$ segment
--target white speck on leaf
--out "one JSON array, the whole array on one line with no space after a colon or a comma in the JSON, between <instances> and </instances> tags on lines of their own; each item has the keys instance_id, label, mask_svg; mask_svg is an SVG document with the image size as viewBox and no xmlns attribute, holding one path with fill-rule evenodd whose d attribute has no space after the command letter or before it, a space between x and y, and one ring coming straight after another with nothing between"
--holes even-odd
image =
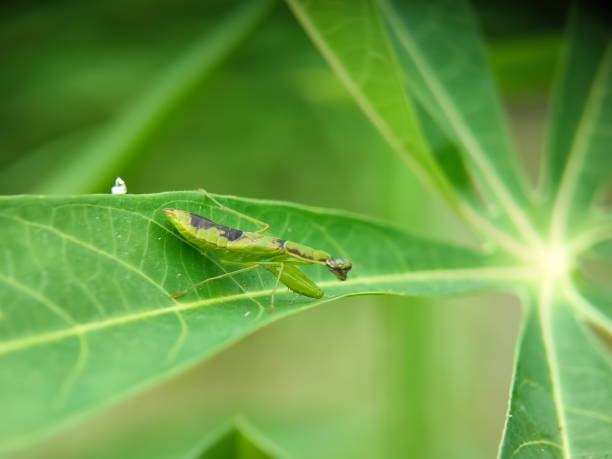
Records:
<instances>
[{"instance_id":1,"label":"white speck on leaf","mask_svg":"<svg viewBox=\"0 0 612 459\"><path fill-rule=\"evenodd\" d=\"M111 194L115 194L119 195L126 194L127 192L127 187L125 182L119 177L117 177L115 181L115 185L111 188Z\"/></svg>"},{"instance_id":2,"label":"white speck on leaf","mask_svg":"<svg viewBox=\"0 0 612 459\"><path fill-rule=\"evenodd\" d=\"M250 315L250 311L247 311L244 315L244 317L248 317Z\"/></svg>"}]
</instances>

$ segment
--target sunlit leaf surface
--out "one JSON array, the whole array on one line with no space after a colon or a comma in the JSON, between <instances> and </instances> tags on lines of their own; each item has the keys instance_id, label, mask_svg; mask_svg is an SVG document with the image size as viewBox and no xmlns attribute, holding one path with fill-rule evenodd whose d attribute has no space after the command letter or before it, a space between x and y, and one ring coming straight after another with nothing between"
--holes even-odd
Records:
<instances>
[{"instance_id":1,"label":"sunlit leaf surface","mask_svg":"<svg viewBox=\"0 0 612 459\"><path fill-rule=\"evenodd\" d=\"M570 197L557 195L563 187L573 196L579 212L593 197L593 193L606 182L610 182L611 168L608 154L611 137L610 126L612 99L612 51L610 26L601 18L594 17L594 11L588 12L577 10L570 19L569 29L562 62L563 66L557 87L548 146L547 179L549 197L565 201ZM569 187L578 187L573 194ZM566 166L571 167L571 173L567 173Z\"/></svg>"},{"instance_id":2,"label":"sunlit leaf surface","mask_svg":"<svg viewBox=\"0 0 612 459\"><path fill-rule=\"evenodd\" d=\"M609 345L612 334L609 299L600 294L587 296L567 278L543 282L534 305L529 310L518 359L509 419L501 452L501 457L604 457L612 452L612 362ZM567 54L558 95L551 140L549 182L554 191L550 235L554 247L573 247L575 251L594 250L597 242L611 238L610 225L589 228L586 216L596 189L612 166L609 155L602 153L609 150L612 113L609 109L612 90L612 29L603 27L599 20L581 11L575 11L572 17ZM571 243L567 242L568 233L575 233L578 228L582 231ZM592 293L601 289L588 285L588 279L582 289ZM573 278L585 280L583 275ZM541 365L533 365L540 359Z\"/></svg>"},{"instance_id":3,"label":"sunlit leaf surface","mask_svg":"<svg viewBox=\"0 0 612 459\"><path fill-rule=\"evenodd\" d=\"M340 282L322 266L305 267L304 271L325 290L326 296L318 302L280 288L276 295L276 313L267 312L275 278L264 269L205 284L198 291L174 301L170 296L200 280L231 270L185 243L166 219L162 209L169 207L188 210L234 227L248 229L251 224L216 208L199 192L179 192L154 195L96 195L63 198L31 197L3 198L0 202L3 258L0 321L0 400L5 415L0 422L0 443L15 443L36 431L54 428L67 419L159 379L208 356L250 332L284 316L337 297L361 293L389 293L413 295L435 295L469 291L494 286L533 275L533 271L466 250L412 237L398 230L351 215L272 202L229 200L226 204L270 223L275 234L350 259L354 265L347 281Z\"/></svg>"}]
</instances>

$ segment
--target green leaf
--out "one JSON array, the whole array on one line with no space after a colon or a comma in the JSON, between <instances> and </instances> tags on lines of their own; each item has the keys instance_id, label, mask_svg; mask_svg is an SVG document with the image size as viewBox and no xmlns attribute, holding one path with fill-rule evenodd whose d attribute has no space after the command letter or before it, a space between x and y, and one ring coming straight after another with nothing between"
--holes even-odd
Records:
<instances>
[{"instance_id":1,"label":"green leaf","mask_svg":"<svg viewBox=\"0 0 612 459\"><path fill-rule=\"evenodd\" d=\"M289 455L273 444L244 419L237 419L211 442L208 438L205 445L194 447L193 452L185 455L183 459L227 459L231 458L240 459L269 459L285 457L289 457Z\"/></svg>"},{"instance_id":2,"label":"green leaf","mask_svg":"<svg viewBox=\"0 0 612 459\"><path fill-rule=\"evenodd\" d=\"M573 305L578 309L580 316L589 320L595 331L603 333L604 339L612 339L612 300L610 297L610 284L598 285L589 279L583 279L577 278L571 288L567 289L568 297ZM604 338L607 333L608 337Z\"/></svg>"},{"instance_id":3,"label":"green leaf","mask_svg":"<svg viewBox=\"0 0 612 459\"><path fill-rule=\"evenodd\" d=\"M472 14L465 2L379 0L375 2L339 2L329 9L326 3L288 0L298 19L367 114L395 149L403 154L416 156L414 151L402 148L389 134L389 129L399 139L402 131L421 136L416 116L404 117L404 126L398 125L397 108L388 111L389 103L374 111L379 93L357 83L366 74L371 85L388 83L376 72L383 68L389 81L383 101L391 99L390 91L414 113L403 87L399 88L395 76L399 75L427 114L417 113L426 127L425 135L443 146L445 138L459 152L477 188L503 215L485 222L470 203L448 200L475 229L480 229L516 257L531 260L541 275L539 298L527 308L521 335L510 412L501 453L502 457L565 457L599 455L612 449L608 436L612 401L609 352L582 320L586 320L608 340L612 333L609 311L601 300L592 304L578 293L569 272L577 266L576 256L596 245L603 247L612 234L609 218L586 218L586 213L602 183L610 179L612 163L609 152L612 117L612 44L609 26L577 10L574 20L553 130L549 159L552 163L550 207L533 211L538 202L526 191L516 161ZM462 168L451 148L446 156L434 156L455 189L445 197L459 191L465 200L470 189L461 173ZM595 371L588 392L580 392L578 358L583 355L585 375ZM550 229L541 234L533 220L542 221L551 214ZM370 56L375 56L379 65L374 72L367 65ZM387 28L380 25L379 16L383 16ZM418 150L425 156L429 147ZM431 129L432 119L439 130Z\"/></svg>"},{"instance_id":4,"label":"green leaf","mask_svg":"<svg viewBox=\"0 0 612 459\"><path fill-rule=\"evenodd\" d=\"M612 113L612 25L603 18L594 17L593 11L584 11L576 8L571 18L568 38L553 110L552 123L548 145L547 193L554 202L551 233L553 238L559 240L585 227L587 212L591 207L596 194L612 178L612 163L610 156Z\"/></svg>"},{"instance_id":5,"label":"green leaf","mask_svg":"<svg viewBox=\"0 0 612 459\"><path fill-rule=\"evenodd\" d=\"M610 430L612 422L612 364L609 343L612 332L609 300L603 295L594 295L598 288L589 283L596 279L577 272L586 268L575 260L584 251L596 252L612 234L609 219L587 215L594 193L609 174L612 163L609 158L612 85L612 34L599 20L576 9L571 22L569 43L560 81L549 149L549 186L551 210L550 244L555 250L566 251L570 263L576 271L572 277L550 278L542 284L535 305L528 308L517 361L510 410L500 457L605 457L612 449ZM552 259L552 265L560 263L560 259Z\"/></svg>"},{"instance_id":6,"label":"green leaf","mask_svg":"<svg viewBox=\"0 0 612 459\"><path fill-rule=\"evenodd\" d=\"M115 119L86 147L60 165L55 167L52 174L33 188L34 192L53 193L71 193L99 191L125 167L143 152L143 148L167 120L171 116L180 108L199 87L202 81L213 72L259 23L274 3L273 0L251 0L230 12L219 24L204 33L200 39L165 70L153 84L125 106Z\"/></svg>"},{"instance_id":7,"label":"green leaf","mask_svg":"<svg viewBox=\"0 0 612 459\"><path fill-rule=\"evenodd\" d=\"M433 158L421 131L412 102L404 90L401 73L379 13L372 0L360 0L353 2L338 2L286 0L306 31L342 81L361 108L387 141L409 164L424 181L433 185L452 203L456 201L455 193Z\"/></svg>"},{"instance_id":8,"label":"green leaf","mask_svg":"<svg viewBox=\"0 0 612 459\"><path fill-rule=\"evenodd\" d=\"M535 96L549 90L550 85L553 79L562 44L562 33L556 31L544 32L534 29L532 33L525 31L519 35L514 35L511 40L500 39L486 43L493 72L502 92L506 98L515 100Z\"/></svg>"},{"instance_id":9,"label":"green leaf","mask_svg":"<svg viewBox=\"0 0 612 459\"><path fill-rule=\"evenodd\" d=\"M500 231L499 225L485 219L471 204L472 200L461 197L453 185L464 189L462 167L456 170L451 165L457 164L456 153L433 155L424 137L409 95L404 87L405 71L400 66L381 14L392 24L391 30L396 33L403 48L411 38L395 11L385 3L381 12L374 0L329 3L320 1L286 0L304 28L365 113L396 152L406 159L419 178L439 192L456 212L489 238L525 259L531 255L514 235ZM521 188L511 180L514 169L505 131L500 123L499 109L496 105L486 106L490 100L496 101L491 89L489 98L485 97L482 110L473 126L466 122L457 106L467 98L471 101L465 110L473 110L474 95L481 92L480 83L486 92L492 85L487 72L475 73L478 81L473 87L475 92L462 91L461 100L451 100L448 91L457 89L444 87L448 82L438 80L434 72L439 70L426 61L427 54L421 49L427 45L414 42L409 45L417 50L418 67L428 85L433 85L432 97L419 98L431 117L437 122L446 115L450 120L439 127L452 141L456 138L462 143L458 145L471 154L465 156L467 164L473 163L490 188L504 211L530 242L539 240L525 213L512 193ZM473 32L468 32L464 52L469 53L469 58L482 59L480 44ZM494 131L488 133L492 138L481 145L487 134L481 133L476 137L472 130L482 125ZM436 8L430 21L434 21L444 8ZM435 60L441 65L447 61L445 54ZM464 8L464 15L469 27L470 13ZM495 171L495 166L500 166L505 180ZM499 148L499 151L485 153L484 148ZM438 19L449 21L454 25L453 19L443 15ZM417 8L415 20L420 22L422 17ZM447 41L456 42L455 36L446 36ZM474 74L468 74L462 81L469 80ZM452 172L447 176L443 170ZM411 11L402 11L407 16ZM415 84L412 90L419 91Z\"/></svg>"},{"instance_id":10,"label":"green leaf","mask_svg":"<svg viewBox=\"0 0 612 459\"><path fill-rule=\"evenodd\" d=\"M471 13L464 3L373 1L335 2L288 0L295 14L384 138L469 222L495 240L513 256L486 255L411 236L389 225L348 214L273 202L225 198L226 204L272 224L276 234L351 259L355 266L347 282L339 282L318 265L304 271L326 291L320 302L281 289L276 293L276 313L266 314L276 279L264 270L209 283L176 302L171 294L228 269L208 254L198 252L181 240L162 214L163 207L184 208L231 226L248 229L250 225L209 205L201 194L187 192L137 196L26 197L0 198L1 238L0 295L0 450L13 448L177 373L275 320L335 298L359 294L441 295L499 287L539 288L526 307L506 428L500 453L502 457L603 457L612 450L609 432L612 421L611 305L608 292L567 271L577 268L576 256L589 251L606 258L612 233L609 216L596 219L586 213L609 176L612 165L609 155L612 96L612 37L609 26L579 10L575 11L549 143L549 194L538 214L551 217L550 234L536 234L528 215L535 204L524 192ZM197 59L175 78L168 79L156 96L128 116L87 154L100 168L77 161L55 178L58 189L107 175L107 166L135 152L167 113L205 72ZM259 4L252 2L206 39L214 60L225 54L260 15ZM500 207L502 217L481 217L469 195L472 188L465 166L480 192ZM212 451L235 450L242 440L229 434ZM420 112L415 112L408 91L418 100ZM529 266L518 265L518 258L531 260Z\"/></svg>"},{"instance_id":11,"label":"green leaf","mask_svg":"<svg viewBox=\"0 0 612 459\"><path fill-rule=\"evenodd\" d=\"M459 148L459 144L447 134L431 116L429 112L420 104L416 104L417 114L425 136L437 161L444 172L450 179L458 193L475 207L482 205L475 193L474 185L461 155Z\"/></svg>"},{"instance_id":12,"label":"green leaf","mask_svg":"<svg viewBox=\"0 0 612 459\"><path fill-rule=\"evenodd\" d=\"M593 307L568 285L561 282L547 281L541 287L536 304L528 308L526 323L523 330L512 392L512 399L500 456L506 458L605 457L612 449L610 434L612 422L612 361L609 348L596 335L588 322L606 325ZM612 336L612 329L608 321L607 339Z\"/></svg>"},{"instance_id":13,"label":"green leaf","mask_svg":"<svg viewBox=\"0 0 612 459\"><path fill-rule=\"evenodd\" d=\"M553 388L542 331L542 325L537 304L528 304L523 319L522 331L519 337L519 346L511 395L511 405L508 413L500 457L507 458L515 454L520 458L519 452L526 457L557 458L562 450L558 420L553 399Z\"/></svg>"},{"instance_id":14,"label":"green leaf","mask_svg":"<svg viewBox=\"0 0 612 459\"><path fill-rule=\"evenodd\" d=\"M457 1L444 3L422 0L406 2L394 0L380 0L381 7L394 41L395 48L403 68L407 86L413 96L419 100L439 126L460 150L474 181L491 206L499 206L497 214L507 215L527 240L534 241L537 237L523 209L526 202L524 178L519 176L515 156L485 53L472 12L467 2Z\"/></svg>"},{"instance_id":15,"label":"green leaf","mask_svg":"<svg viewBox=\"0 0 612 459\"><path fill-rule=\"evenodd\" d=\"M0 421L0 445L5 447L26 441L29 437L53 430L75 417L167 377L207 357L266 324L306 308L346 295L379 293L413 295L438 295L497 287L534 275L534 270L522 268L496 256L485 256L471 251L413 237L391 227L353 215L274 202L225 199L226 205L270 223L276 234L350 259L355 265L347 281L341 282L320 266L304 267L305 272L324 289L326 296L318 302L280 288L276 295L276 313L266 313L275 281L267 271L249 273L209 283L178 301L169 296L201 280L225 272L226 268L209 255L200 253L184 242L167 221L162 209L169 207L188 210L233 227L247 229L253 225L215 207L199 192L177 192L152 195L53 197L22 196L0 198L2 273L0 321L0 403L4 415Z\"/></svg>"}]
</instances>

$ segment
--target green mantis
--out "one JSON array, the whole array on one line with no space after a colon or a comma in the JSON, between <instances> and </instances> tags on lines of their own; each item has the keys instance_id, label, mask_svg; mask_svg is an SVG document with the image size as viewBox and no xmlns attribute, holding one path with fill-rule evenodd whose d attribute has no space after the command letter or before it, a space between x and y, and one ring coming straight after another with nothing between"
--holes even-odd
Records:
<instances>
[{"instance_id":1,"label":"green mantis","mask_svg":"<svg viewBox=\"0 0 612 459\"><path fill-rule=\"evenodd\" d=\"M221 209L239 216L263 227L255 232L244 231L219 224L201 216L182 210L168 208L164 210L168 218L184 239L196 246L207 251L214 252L222 263L229 266L237 266L237 270L205 279L182 292L172 295L174 299L207 282L262 268L266 269L276 277L276 283L271 298L270 312L274 311L274 297L280 281L295 293L314 298L322 298L324 291L301 271L298 266L317 264L324 266L341 281L345 281L352 266L351 262L343 258L333 258L327 252L309 247L305 245L264 234L270 229L269 225L254 218L222 205L204 189L200 190Z\"/></svg>"}]
</instances>

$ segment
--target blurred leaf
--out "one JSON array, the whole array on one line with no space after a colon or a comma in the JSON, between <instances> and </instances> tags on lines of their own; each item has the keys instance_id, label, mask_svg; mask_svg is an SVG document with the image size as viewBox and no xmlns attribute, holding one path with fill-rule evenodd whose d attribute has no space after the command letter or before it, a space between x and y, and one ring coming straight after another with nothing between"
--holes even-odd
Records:
<instances>
[{"instance_id":1,"label":"blurred leaf","mask_svg":"<svg viewBox=\"0 0 612 459\"><path fill-rule=\"evenodd\" d=\"M211 443L208 439L207 445L194 448L193 454L187 454L182 458L187 459L270 459L276 458L287 457L289 456L280 450L277 446L272 444L262 434L258 432L244 419L237 420Z\"/></svg>"},{"instance_id":2,"label":"blurred leaf","mask_svg":"<svg viewBox=\"0 0 612 459\"><path fill-rule=\"evenodd\" d=\"M48 178L35 186L34 191L49 193L84 192L99 191L115 176L120 174L122 168L134 161L143 150L143 146L155 135L164 122L178 110L198 88L204 78L211 74L236 47L247 37L273 5L273 0L250 0L227 15L227 17L212 29L206 30L201 39L197 42L164 71L157 81L132 102L102 131L97 139L64 163L57 165Z\"/></svg>"},{"instance_id":3,"label":"blurred leaf","mask_svg":"<svg viewBox=\"0 0 612 459\"><path fill-rule=\"evenodd\" d=\"M280 289L276 296L277 313L266 313L275 279L266 272L253 272L207 284L178 302L169 295L225 270L221 264L191 248L174 232L162 211L165 207L182 208L234 227L246 227L238 218L208 205L200 192L179 192L154 195L93 195L77 197L25 197L1 198L0 209L3 254L0 329L0 401L5 415L0 423L0 445L21 443L30 435L56 429L70 418L151 384L215 353L246 334L287 315L345 295L380 293L412 295L439 295L500 286L533 275L534 271L488 256L410 236L398 230L356 216L280 203L231 199L227 205L271 223L277 234L350 259L355 265L348 281L340 282L319 265L304 268L308 275L326 291L326 297L317 301Z\"/></svg>"},{"instance_id":4,"label":"blurred leaf","mask_svg":"<svg viewBox=\"0 0 612 459\"><path fill-rule=\"evenodd\" d=\"M509 250L526 259L531 255L511 233L500 231L499 223L495 224L483 218L465 197L458 194L457 189L466 191L461 167L457 169L451 166L458 163L454 147L435 159L424 138L413 106L404 86L404 76L381 16L383 14L398 37L397 43L410 51L409 55L431 98L418 96L431 117L439 124L443 118L447 120L439 126L451 140L456 138L469 154L464 158L475 165L471 167L491 190L504 211L528 240L535 242L538 238L525 213L513 193L518 193L520 188L516 180L506 132L501 122L496 97L485 97L482 102L483 114L477 118L484 126L467 124L456 104L470 100L469 110L478 94L493 94L489 74L478 75L478 65L483 63L480 41L472 28L469 10L459 8L461 32L468 38L464 52L475 54L475 71L479 86L469 86L469 91L459 87L462 93L458 101L448 93L458 88L445 86L451 81L441 81L427 60L426 49L440 66L448 63L448 53L437 54L437 48L426 48L427 43L418 43L402 22L402 18L385 2L380 12L374 0L329 3L320 1L286 0L308 34L366 114L388 142L407 162L422 181L433 186L457 213L471 223L473 227ZM444 8L431 7L431 21L423 21L427 26L436 27L435 20L446 21L455 26L454 17L446 18ZM477 136L472 129L482 127L492 130ZM499 148L495 155L488 156L486 148ZM414 19L421 24L423 16L417 9ZM449 35L444 42L456 43L456 37ZM402 10L403 17L413 13ZM436 160L447 163L443 168ZM448 78L454 77L454 66ZM426 29L423 34L424 39L429 36ZM486 147L478 142L486 139ZM415 93L422 88L413 87ZM467 74L467 84L472 76ZM428 5L440 5L428 1ZM501 172L496 171L495 166L500 167Z\"/></svg>"},{"instance_id":5,"label":"blurred leaf","mask_svg":"<svg viewBox=\"0 0 612 459\"><path fill-rule=\"evenodd\" d=\"M459 145L456 140L449 136L431 116L427 110L420 103L416 105L417 112L423 131L432 151L441 167L448 176L452 177L452 181L455 188L464 198L476 206L481 204L475 194L475 190L464 161L461 155Z\"/></svg>"},{"instance_id":6,"label":"blurred leaf","mask_svg":"<svg viewBox=\"0 0 612 459\"><path fill-rule=\"evenodd\" d=\"M552 276L542 283L535 306L528 308L517 361L510 410L500 457L603 457L612 450L610 431L612 407L612 364L609 341L612 336L609 302L600 297L590 301L578 291L578 285L588 292L596 291L584 274L578 272L571 278ZM569 56L562 70L560 91L554 116L549 162L551 186L555 191L552 205L548 262L553 271L566 262L575 266L577 255L589 250L596 253L612 235L611 224L593 225L594 219L584 217L592 199L592 192L609 173L612 164L608 153L610 143L609 126L612 121L612 111L608 109L612 102L612 29L603 30L598 19L576 9L571 23Z\"/></svg>"},{"instance_id":7,"label":"blurred leaf","mask_svg":"<svg viewBox=\"0 0 612 459\"><path fill-rule=\"evenodd\" d=\"M489 52L492 69L505 97L514 100L548 92L554 76L554 71L560 55L562 40L561 34L543 35L538 31L533 34L517 37L510 40L501 40L490 43L485 43Z\"/></svg>"},{"instance_id":8,"label":"blurred leaf","mask_svg":"<svg viewBox=\"0 0 612 459\"><path fill-rule=\"evenodd\" d=\"M573 274L573 279L576 285L582 285L587 284L594 287L600 286L608 289L608 293L612 293L611 286L609 280L612 275L612 218L588 218L592 224L577 235L578 236L570 240L569 244L571 253L576 254L575 271Z\"/></svg>"},{"instance_id":9,"label":"blurred leaf","mask_svg":"<svg viewBox=\"0 0 612 459\"><path fill-rule=\"evenodd\" d=\"M400 71L376 7L371 0L361 0L354 2L336 2L332 4L322 1L307 2L302 0L286 0L306 31L364 112L390 145L412 166L422 180L435 186L450 202L456 202L454 192L434 160L422 134L412 103L404 91Z\"/></svg>"},{"instance_id":10,"label":"blurred leaf","mask_svg":"<svg viewBox=\"0 0 612 459\"><path fill-rule=\"evenodd\" d=\"M525 185L517 170L517 163L486 56L471 9L466 1L455 1L451 2L424 0L406 2L391 0L379 1L393 38L396 51L402 65L409 90L423 105L437 124L455 144L460 151L468 168L484 199L495 206L501 206L502 211L497 210L498 217L506 215L528 241L537 241L537 236L523 209L527 201L524 192ZM451 166L445 169L456 184L459 178L453 176L460 170Z\"/></svg>"},{"instance_id":11,"label":"blurred leaf","mask_svg":"<svg viewBox=\"0 0 612 459\"><path fill-rule=\"evenodd\" d=\"M54 141L45 143L40 147L27 153L0 170L0 190L2 194L17 194L37 187L42 177L46 177L51 172L57 170L57 165L68 159L71 160L75 159L76 153L86 143L99 136L100 132L104 132L104 128L95 127L76 131L73 135L62 137Z\"/></svg>"},{"instance_id":12,"label":"blurred leaf","mask_svg":"<svg viewBox=\"0 0 612 459\"><path fill-rule=\"evenodd\" d=\"M549 141L547 171L547 190L550 200L554 199L552 228L553 238L562 240L566 228L571 233L584 228L595 193L612 179L612 162L610 156L612 113L612 25L604 18L594 17L594 11L586 11L576 8L571 19L564 60L557 88Z\"/></svg>"},{"instance_id":13,"label":"blurred leaf","mask_svg":"<svg viewBox=\"0 0 612 459\"><path fill-rule=\"evenodd\" d=\"M389 118L393 112L378 110L379 119L368 112L376 103L365 103L380 96L378 92L367 93L368 82L387 83L377 72L384 70L388 80L387 89L395 94L395 100L404 100L404 91L390 75L398 75L393 50L387 42L374 4L378 5L388 26L411 93L419 100L431 119L460 152L481 195L494 205L500 205L501 219L493 215L495 231L463 205L455 206L477 228L484 230L515 256L532 260L542 276L538 301L526 311L510 411L502 451L502 457L559 457L599 455L612 449L608 433L612 399L609 355L590 329L577 321L576 315L583 317L608 338L612 335L612 323L600 306L592 305L575 291L568 273L578 252L604 240L612 234L609 226L594 227L592 219L574 218L571 209L575 202L580 209L587 209L601 181L609 179L612 162L608 153L612 120L612 46L609 26L580 12L575 16L571 42L574 46L567 64L553 134L561 131L564 135L554 141L550 158L559 184L551 224L551 238L544 232L540 235L531 217L535 201L527 192L519 172L481 42L469 8L465 2L381 0L377 2L362 1L358 7L343 1L332 8L323 3L288 0L306 30L376 125L399 152L415 155L414 151L400 149L386 130L401 132L401 125L381 123L380 118ZM452 151L448 156L436 156L437 161L455 161L455 167L442 166L453 185L464 194L470 191ZM399 120L406 132L419 132L418 123L409 104L411 116ZM581 371L595 374L586 393L580 390ZM441 139L440 132L428 130L428 137ZM574 230L570 241L566 233L570 223ZM584 367L578 365L578 356L584 356ZM385 92L382 102L393 98ZM576 77L584 68L587 74Z\"/></svg>"}]
</instances>

